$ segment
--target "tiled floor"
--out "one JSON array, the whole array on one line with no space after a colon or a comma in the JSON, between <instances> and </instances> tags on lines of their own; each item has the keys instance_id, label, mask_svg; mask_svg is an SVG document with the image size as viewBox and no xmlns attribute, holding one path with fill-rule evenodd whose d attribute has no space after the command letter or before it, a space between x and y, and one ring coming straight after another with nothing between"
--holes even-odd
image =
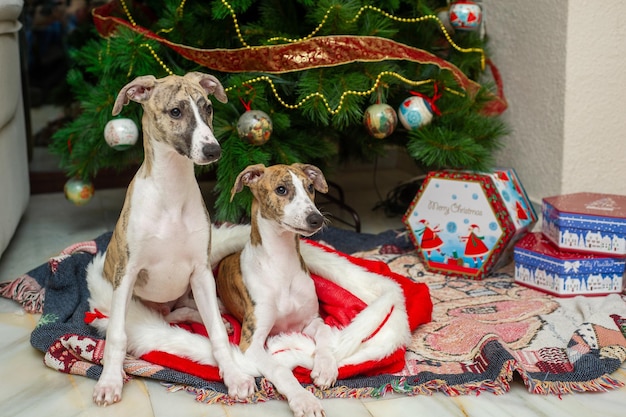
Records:
<instances>
[{"instance_id":1,"label":"tiled floor","mask_svg":"<svg viewBox=\"0 0 626 417\"><path fill-rule=\"evenodd\" d=\"M58 373L46 367L42 362L42 355L29 345L29 336L38 318L22 312L16 303L0 299L0 371L2 388L0 392L0 415L27 417L50 415L67 417L76 416L190 417L211 416L244 417L270 415L276 417L290 417L291 414L285 401L274 401L253 405L206 405L195 401L192 395L182 392L169 393L158 382L135 379L125 386L123 402L114 406L99 409L91 401L91 394L95 381L86 378ZM604 416L622 416L626 407L626 388L602 394L576 394L562 397L530 395L520 381L514 380L509 394L498 396L486 393L479 396L449 398L441 394L414 397L392 396L375 399L331 399L322 401L328 417L453 416ZM40 264L70 244L95 237L113 228L123 200L123 190L98 190L90 203L82 207L77 207L66 201L61 193L33 196L12 243L0 259L0 281L12 279ZM386 218L381 211L372 211L380 193L384 196L393 187L414 174L394 169L381 169L377 174L375 188L371 168L353 172L337 175L337 179L345 188L347 201L357 209L363 219L363 232L376 232L402 226L400 217ZM617 377L626 382L626 368L622 367Z\"/></svg>"}]
</instances>

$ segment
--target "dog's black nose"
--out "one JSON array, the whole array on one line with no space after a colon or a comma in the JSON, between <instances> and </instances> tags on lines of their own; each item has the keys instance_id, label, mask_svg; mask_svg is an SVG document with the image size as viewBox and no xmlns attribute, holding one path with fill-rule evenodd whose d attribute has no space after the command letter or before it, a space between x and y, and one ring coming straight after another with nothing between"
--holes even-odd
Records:
<instances>
[{"instance_id":1,"label":"dog's black nose","mask_svg":"<svg viewBox=\"0 0 626 417\"><path fill-rule=\"evenodd\" d=\"M321 214L317 213L312 213L307 216L306 220L309 227L314 228L318 228L322 226L323 222L323 217Z\"/></svg>"},{"instance_id":2,"label":"dog's black nose","mask_svg":"<svg viewBox=\"0 0 626 417\"><path fill-rule=\"evenodd\" d=\"M203 146L202 151L206 160L211 161L213 161L219 159L221 155L221 148L219 144L213 143L208 143Z\"/></svg>"}]
</instances>

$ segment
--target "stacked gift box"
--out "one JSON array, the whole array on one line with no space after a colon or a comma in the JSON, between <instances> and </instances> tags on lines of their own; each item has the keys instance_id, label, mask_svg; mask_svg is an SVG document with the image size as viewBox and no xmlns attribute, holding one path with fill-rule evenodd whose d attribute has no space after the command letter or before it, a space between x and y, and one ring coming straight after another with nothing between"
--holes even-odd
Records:
<instances>
[{"instance_id":1,"label":"stacked gift box","mask_svg":"<svg viewBox=\"0 0 626 417\"><path fill-rule=\"evenodd\" d=\"M540 233L529 233L516 243L514 249L515 279L518 283L559 296L592 295L603 295L622 292L624 287L624 273L626 265L626 196L596 193L575 193L545 198L542 201L542 213L543 219Z\"/></svg>"},{"instance_id":2,"label":"stacked gift box","mask_svg":"<svg viewBox=\"0 0 626 417\"><path fill-rule=\"evenodd\" d=\"M538 218L515 171L511 169L496 169L490 172L475 172L455 170L432 171L428 174L403 219L424 266L429 271L472 279L481 279L514 259L515 263L515 279L518 283L559 296L590 295L602 295L622 292L624 287L624 273L626 266L626 196L595 193L577 193L544 198L542 202L542 220L541 232L531 232Z\"/></svg>"}]
</instances>

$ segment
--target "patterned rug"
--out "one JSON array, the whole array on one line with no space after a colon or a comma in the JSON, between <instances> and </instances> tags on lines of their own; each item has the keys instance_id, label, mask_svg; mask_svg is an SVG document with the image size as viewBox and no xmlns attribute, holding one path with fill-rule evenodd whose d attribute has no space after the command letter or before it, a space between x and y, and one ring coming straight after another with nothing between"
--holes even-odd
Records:
<instances>
[{"instance_id":1,"label":"patterned rug","mask_svg":"<svg viewBox=\"0 0 626 417\"><path fill-rule=\"evenodd\" d=\"M624 383L611 376L626 359L626 296L614 294L604 297L557 298L513 283L513 264L480 281L450 277L425 271L404 230L388 231L376 236L328 228L315 239L355 256L386 262L392 271L428 285L433 303L432 321L419 327L414 333L405 357L405 367L401 372L364 377L353 377L338 381L335 387L322 391L312 386L306 387L321 398L352 397L377 397L389 392L413 395L441 391L451 396L487 391L499 394L507 392L514 376L519 375L531 393L560 395L575 392L599 392L621 387ZM31 337L32 345L43 352L46 365L56 370L97 379L101 371L100 363L104 342L85 321L89 294L85 280L85 268L96 252L105 249L111 234L104 234L93 241L77 243L42 265L11 281L0 284L0 295L18 301L28 313L43 314ZM224 385L138 359L128 358L124 367L128 375L160 380L171 390L185 390L194 394L199 402L231 402ZM257 379L259 390L251 402L282 398L265 379Z\"/></svg>"}]
</instances>

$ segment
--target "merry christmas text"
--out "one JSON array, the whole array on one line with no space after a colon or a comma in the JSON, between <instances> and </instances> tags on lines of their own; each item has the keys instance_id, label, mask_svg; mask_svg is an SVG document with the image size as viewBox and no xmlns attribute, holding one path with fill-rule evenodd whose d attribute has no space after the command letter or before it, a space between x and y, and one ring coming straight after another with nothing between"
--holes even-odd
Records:
<instances>
[{"instance_id":1,"label":"merry christmas text","mask_svg":"<svg viewBox=\"0 0 626 417\"><path fill-rule=\"evenodd\" d=\"M459 203L453 203L449 205L443 205L435 201L430 200L428 203L428 209L434 211L441 212L446 216L452 213L458 213L466 215L475 216L483 216L483 210L466 207Z\"/></svg>"}]
</instances>

